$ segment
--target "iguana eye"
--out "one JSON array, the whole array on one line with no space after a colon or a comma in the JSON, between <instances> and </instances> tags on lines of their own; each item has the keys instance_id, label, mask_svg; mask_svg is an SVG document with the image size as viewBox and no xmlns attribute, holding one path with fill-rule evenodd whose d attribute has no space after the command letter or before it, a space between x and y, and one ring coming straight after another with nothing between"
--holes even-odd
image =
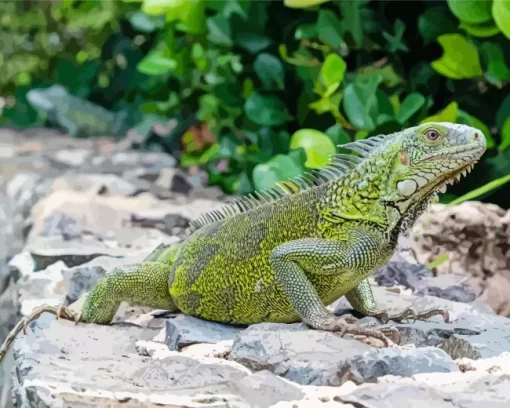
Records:
<instances>
[{"instance_id":1,"label":"iguana eye","mask_svg":"<svg viewBox=\"0 0 510 408\"><path fill-rule=\"evenodd\" d=\"M425 134L426 139L432 142L435 142L440 137L440 133L437 131L433 129L429 129Z\"/></svg>"}]
</instances>

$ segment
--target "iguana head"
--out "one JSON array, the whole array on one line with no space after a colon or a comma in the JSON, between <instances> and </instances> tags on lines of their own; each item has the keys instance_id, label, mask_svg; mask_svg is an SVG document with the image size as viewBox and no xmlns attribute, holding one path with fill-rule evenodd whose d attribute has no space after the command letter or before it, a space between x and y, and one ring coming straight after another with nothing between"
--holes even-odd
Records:
<instances>
[{"instance_id":1,"label":"iguana head","mask_svg":"<svg viewBox=\"0 0 510 408\"><path fill-rule=\"evenodd\" d=\"M404 130L388 137L385 144L394 159L388 165L385 179L381 183L381 199L396 204L402 212L414 204L427 198L431 198L439 192L445 192L448 184L452 184L470 171L486 150L486 138L480 130L466 125L441 122L431 122Z\"/></svg>"}]
</instances>

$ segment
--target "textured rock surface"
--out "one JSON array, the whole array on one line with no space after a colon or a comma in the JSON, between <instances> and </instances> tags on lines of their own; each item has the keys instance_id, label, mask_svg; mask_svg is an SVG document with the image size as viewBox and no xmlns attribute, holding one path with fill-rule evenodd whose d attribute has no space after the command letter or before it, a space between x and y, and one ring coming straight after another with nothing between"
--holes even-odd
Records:
<instances>
[{"instance_id":1,"label":"textured rock surface","mask_svg":"<svg viewBox=\"0 0 510 408\"><path fill-rule=\"evenodd\" d=\"M439 204L432 206L431 211L423 215L419 220L412 233L413 241L412 246L419 262L427 263L446 253L449 259L435 268L438 274L453 274L464 275L469 278L470 284L479 298L490 305L496 313L506 316L510 316L510 303L508 295L510 288L510 211L506 211L495 205L476 202L466 202L451 208Z\"/></svg>"},{"instance_id":2,"label":"textured rock surface","mask_svg":"<svg viewBox=\"0 0 510 408\"><path fill-rule=\"evenodd\" d=\"M111 326L76 325L44 313L17 341L3 365L3 381L12 384L17 407L105 406L118 407L351 407L496 407L509 405L510 355L507 351L510 334L510 321L476 298L467 281L482 276L482 298L491 286L491 278L504 277L508 217L493 207L470 203L471 213L462 206L454 210L464 213L451 217L453 209L433 217L414 230L429 225L417 240L403 238L401 249L371 281L378 306L394 313L412 305L419 312L436 306L448 309L453 322L446 324L439 317L417 322L389 322L400 331L403 345L381 349L379 342L313 330L303 324L261 324L248 327L233 327L178 314L122 304ZM45 143L17 133L0 131L0 193L7 199L0 203L0 220L6 227L0 233L3 245L0 249L0 323L3 336L18 318L42 303L74 303L112 267L140 261L159 245L171 243L181 237L191 218L222 204L216 189L203 188L200 174L189 175L175 168L175 159L162 153L144 153L131 150L131 141L74 140L47 132ZM447 250L450 260L431 271L423 265ZM328 308L338 314L352 311L344 297ZM374 321L370 318L362 318L360 324Z\"/></svg>"}]
</instances>

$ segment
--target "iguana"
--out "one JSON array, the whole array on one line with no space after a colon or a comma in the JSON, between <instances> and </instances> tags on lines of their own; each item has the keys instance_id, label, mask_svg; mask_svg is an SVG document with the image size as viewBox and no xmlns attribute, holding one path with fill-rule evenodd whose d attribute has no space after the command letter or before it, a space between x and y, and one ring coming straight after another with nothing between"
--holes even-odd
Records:
<instances>
[{"instance_id":1,"label":"iguana","mask_svg":"<svg viewBox=\"0 0 510 408\"><path fill-rule=\"evenodd\" d=\"M56 315L88 323L109 324L122 301L186 314L218 322L246 325L262 322L303 322L315 329L379 338L389 345L388 335L399 341L396 328L361 326L352 315L336 316L324 307L345 295L354 310L363 315L374 316L383 320L408 318L424 319L441 314L446 322L450 319L447 310L435 309L418 313L410 308L392 316L377 307L367 277L384 265L394 253L399 235L408 230L440 192L471 170L487 148L483 132L465 125L448 123L427 123L384 136L380 135L342 145L358 155L335 154L322 169L306 174L272 188L237 199L218 210L208 212L191 222L188 235L181 241L154 252L144 262L113 269L95 285L87 296L79 315L61 306ZM18 332L33 317L18 325Z\"/></svg>"},{"instance_id":2,"label":"iguana","mask_svg":"<svg viewBox=\"0 0 510 408\"><path fill-rule=\"evenodd\" d=\"M68 131L73 137L106 136L118 136L127 130L126 122L127 114L125 111L117 113L111 112L100 106L72 95L62 85L54 85L48 88L31 89L27 94L27 99L30 105L35 109L44 113L49 121L53 124Z\"/></svg>"}]
</instances>

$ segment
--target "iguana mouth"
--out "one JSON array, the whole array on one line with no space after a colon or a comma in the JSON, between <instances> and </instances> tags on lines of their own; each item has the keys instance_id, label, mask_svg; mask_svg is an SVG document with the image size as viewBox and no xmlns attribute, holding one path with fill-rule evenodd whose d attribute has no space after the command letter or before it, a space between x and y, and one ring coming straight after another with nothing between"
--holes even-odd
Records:
<instances>
[{"instance_id":1,"label":"iguana mouth","mask_svg":"<svg viewBox=\"0 0 510 408\"><path fill-rule=\"evenodd\" d=\"M469 174L478 160L468 163L464 166L451 172L447 173L446 177L442 179L432 187L431 193L445 193L447 189L447 185L452 185L459 182L461 178L467 176L468 172Z\"/></svg>"}]
</instances>

